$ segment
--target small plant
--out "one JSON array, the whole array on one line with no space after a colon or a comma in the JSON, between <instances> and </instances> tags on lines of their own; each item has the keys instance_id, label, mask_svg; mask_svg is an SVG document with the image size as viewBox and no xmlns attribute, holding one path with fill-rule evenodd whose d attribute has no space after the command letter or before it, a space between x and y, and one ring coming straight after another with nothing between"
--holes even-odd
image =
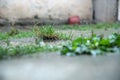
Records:
<instances>
[{"instance_id":1,"label":"small plant","mask_svg":"<svg viewBox=\"0 0 120 80\"><path fill-rule=\"evenodd\" d=\"M56 33L54 28L51 26L46 27L42 26L44 27L40 28L40 32L43 34L41 34L43 38L43 40L48 41L46 40L50 41L49 40L53 41L54 40L58 40L59 39L58 34L59 33Z\"/></svg>"},{"instance_id":2,"label":"small plant","mask_svg":"<svg viewBox=\"0 0 120 80\"><path fill-rule=\"evenodd\" d=\"M104 38L100 36L98 36L94 34L92 34L92 36L87 38L81 37L78 38L71 42L73 43L66 45L64 45L61 51L61 54L64 55L70 56L79 55L86 54L91 55L95 55L93 56L104 54L106 52L119 52L120 50L120 34L115 33L111 35L107 38Z\"/></svg>"},{"instance_id":3,"label":"small plant","mask_svg":"<svg viewBox=\"0 0 120 80\"><path fill-rule=\"evenodd\" d=\"M51 26L45 26L47 27L43 26L41 27L35 26L33 29L33 31L35 34L37 38L36 37L36 42L38 42L42 40L45 41L51 41L63 39L70 39L72 37L71 34L68 36L64 34L56 32L54 28Z\"/></svg>"},{"instance_id":4,"label":"small plant","mask_svg":"<svg viewBox=\"0 0 120 80\"><path fill-rule=\"evenodd\" d=\"M15 35L19 33L19 30L14 27L11 27L10 32L8 32L8 35L11 36Z\"/></svg>"}]
</instances>

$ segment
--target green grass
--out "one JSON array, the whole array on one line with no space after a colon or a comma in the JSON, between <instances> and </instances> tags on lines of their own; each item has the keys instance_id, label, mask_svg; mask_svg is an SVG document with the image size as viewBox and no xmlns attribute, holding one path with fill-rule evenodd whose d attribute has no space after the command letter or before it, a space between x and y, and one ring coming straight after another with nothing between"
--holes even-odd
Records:
<instances>
[{"instance_id":1,"label":"green grass","mask_svg":"<svg viewBox=\"0 0 120 80\"><path fill-rule=\"evenodd\" d=\"M4 33L0 32L0 40L5 40L9 37L7 33Z\"/></svg>"},{"instance_id":2,"label":"green grass","mask_svg":"<svg viewBox=\"0 0 120 80\"><path fill-rule=\"evenodd\" d=\"M68 29L77 30L84 30L99 29L103 29L112 28L116 29L120 28L120 23L118 22L114 23L102 23L96 24L82 25L45 25L41 27L40 25L39 27L39 31L44 35L53 35L57 32L54 31L65 30L70 30ZM31 30L23 31L19 31L19 33L14 35L9 36L7 32L5 33L0 32L0 40L4 40L8 38L8 37L13 39L16 38L23 38L32 37L36 36L36 35L33 30L32 28ZM68 35L61 33L59 33L59 37L62 39L70 39L70 36L72 35ZM13 31L13 33L15 29L12 29L11 32ZM43 27L45 28L42 28Z\"/></svg>"},{"instance_id":3,"label":"green grass","mask_svg":"<svg viewBox=\"0 0 120 80\"><path fill-rule=\"evenodd\" d=\"M42 28L38 26L39 30L38 28L37 31L34 31L33 29L25 31L18 30L20 31L16 34L12 33L14 34L10 35L10 32L0 32L0 40L13 39L27 38L31 37L35 37L48 36L56 36L63 40L66 40L71 39L72 35L71 37L71 32L70 35L66 35L66 34L60 32L58 33L55 28L47 26L45 26ZM14 32L14 31L13 30L13 32Z\"/></svg>"},{"instance_id":4,"label":"green grass","mask_svg":"<svg viewBox=\"0 0 120 80\"><path fill-rule=\"evenodd\" d=\"M15 38L23 38L34 37L36 35L31 31L20 31L19 34L17 34L13 36L10 37L14 39Z\"/></svg>"},{"instance_id":5,"label":"green grass","mask_svg":"<svg viewBox=\"0 0 120 80\"><path fill-rule=\"evenodd\" d=\"M67 34L59 33L58 35L60 39L65 40L72 40L73 35L70 31L69 35Z\"/></svg>"},{"instance_id":6,"label":"green grass","mask_svg":"<svg viewBox=\"0 0 120 80\"><path fill-rule=\"evenodd\" d=\"M84 37L80 37L76 39L71 42L66 42L66 44L64 45L60 44L62 45L54 45L56 46L51 45L47 45L47 44L43 46L41 44L31 45L33 44L27 45L16 45L18 46L7 45L6 47L2 46L0 46L0 59L19 56L30 54L34 54L38 52L52 52L61 50L61 55L73 56L77 55L81 55L85 54L86 56L86 54L95 56L97 55L101 55L106 54L110 52L116 52L120 51L120 34L119 34L116 33L111 35L107 38L103 38L105 37L98 36L94 34L90 37L86 38ZM59 46L63 46L64 47L59 47Z\"/></svg>"},{"instance_id":7,"label":"green grass","mask_svg":"<svg viewBox=\"0 0 120 80\"><path fill-rule=\"evenodd\" d=\"M39 26L35 29L37 30L36 33L33 27L31 30L23 31L24 30L19 30L17 33L10 35L9 32L0 32L0 42L1 40L7 42L5 43L10 43L8 42L9 40L10 39L26 38L33 37L38 37L42 35L46 35L50 36L55 35L55 36L57 35L60 39L65 40L70 40L72 37L72 33L65 34L60 32L58 32L56 31L63 30L70 30L68 29L77 30L85 30L96 29L100 29L111 28L116 29L120 28L120 23L101 23L97 24L83 25L62 25L56 26L58 25L45 25L41 27L42 26ZM7 47L2 47L2 45L0 45L0 58L2 58L6 57L19 55L30 54L38 52L47 51L56 51L60 49L56 47L58 46L54 46L53 48L49 48L49 46L43 46L45 47L37 46L40 44L35 44L37 45L30 45L22 46L20 45L15 47L13 46L7 45ZM14 29L13 28L11 32L14 33L14 30L16 31L16 29ZM107 44L107 43L103 38L103 42L101 43L105 43L104 42ZM75 44L74 50L75 49L77 48ZM68 54L66 53L70 51L68 51L63 54ZM69 47L70 46L67 46L67 50ZM78 43L80 43L79 40ZM119 41L116 42L119 43Z\"/></svg>"},{"instance_id":8,"label":"green grass","mask_svg":"<svg viewBox=\"0 0 120 80\"><path fill-rule=\"evenodd\" d=\"M9 36L7 32L3 33L0 32L0 40L5 40L9 38L9 39L13 39L26 38L35 36L35 34L33 32L29 31L20 31L19 33L15 35Z\"/></svg>"},{"instance_id":9,"label":"green grass","mask_svg":"<svg viewBox=\"0 0 120 80\"><path fill-rule=\"evenodd\" d=\"M19 56L30 54L33 54L34 52L34 54L38 52L52 52L57 51L61 48L59 48L55 46L51 47L53 48L49 47L49 45L47 45L43 47L42 47L39 45L28 45L22 46L24 45L20 45L18 46L10 46L4 47L0 46L0 59L5 59L14 57Z\"/></svg>"},{"instance_id":10,"label":"green grass","mask_svg":"<svg viewBox=\"0 0 120 80\"><path fill-rule=\"evenodd\" d=\"M70 29L79 30L84 30L97 29L101 29L112 28L116 29L120 28L120 23L118 22L114 23L101 23L95 24L81 25L65 25L53 26L57 29L66 30Z\"/></svg>"}]
</instances>

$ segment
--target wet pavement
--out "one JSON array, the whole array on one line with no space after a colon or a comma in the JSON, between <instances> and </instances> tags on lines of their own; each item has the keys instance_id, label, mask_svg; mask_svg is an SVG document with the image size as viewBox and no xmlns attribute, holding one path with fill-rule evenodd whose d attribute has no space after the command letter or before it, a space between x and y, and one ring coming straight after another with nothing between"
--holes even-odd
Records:
<instances>
[{"instance_id":1,"label":"wet pavement","mask_svg":"<svg viewBox=\"0 0 120 80\"><path fill-rule=\"evenodd\" d=\"M45 54L36 54L34 57L26 56L20 58L16 58L7 60L1 60L0 63L0 80L120 80L120 54L115 54L104 56L99 56L95 57L89 56L82 56L70 57L62 56L52 53L46 54L48 53L43 53Z\"/></svg>"}]
</instances>

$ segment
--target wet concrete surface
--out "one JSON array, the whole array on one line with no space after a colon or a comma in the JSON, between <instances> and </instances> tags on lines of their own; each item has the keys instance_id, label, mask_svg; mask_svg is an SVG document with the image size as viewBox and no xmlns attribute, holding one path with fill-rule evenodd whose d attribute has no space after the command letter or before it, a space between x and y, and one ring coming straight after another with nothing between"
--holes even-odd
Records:
<instances>
[{"instance_id":1,"label":"wet concrete surface","mask_svg":"<svg viewBox=\"0 0 120 80\"><path fill-rule=\"evenodd\" d=\"M0 63L0 80L120 80L120 54L109 54L111 55L93 57L91 56L82 56L70 57L62 56L52 53L48 53L50 54L38 54L33 57L25 56L21 58L16 58L8 60L1 60Z\"/></svg>"}]
</instances>

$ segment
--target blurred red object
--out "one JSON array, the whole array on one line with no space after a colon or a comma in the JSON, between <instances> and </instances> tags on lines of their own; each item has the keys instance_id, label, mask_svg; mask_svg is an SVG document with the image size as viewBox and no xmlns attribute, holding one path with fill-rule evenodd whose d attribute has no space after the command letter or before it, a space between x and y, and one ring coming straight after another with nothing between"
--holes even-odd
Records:
<instances>
[{"instance_id":1,"label":"blurred red object","mask_svg":"<svg viewBox=\"0 0 120 80\"><path fill-rule=\"evenodd\" d=\"M70 25L79 24L80 24L80 20L79 16L71 16L70 18L69 16L68 22Z\"/></svg>"}]
</instances>

